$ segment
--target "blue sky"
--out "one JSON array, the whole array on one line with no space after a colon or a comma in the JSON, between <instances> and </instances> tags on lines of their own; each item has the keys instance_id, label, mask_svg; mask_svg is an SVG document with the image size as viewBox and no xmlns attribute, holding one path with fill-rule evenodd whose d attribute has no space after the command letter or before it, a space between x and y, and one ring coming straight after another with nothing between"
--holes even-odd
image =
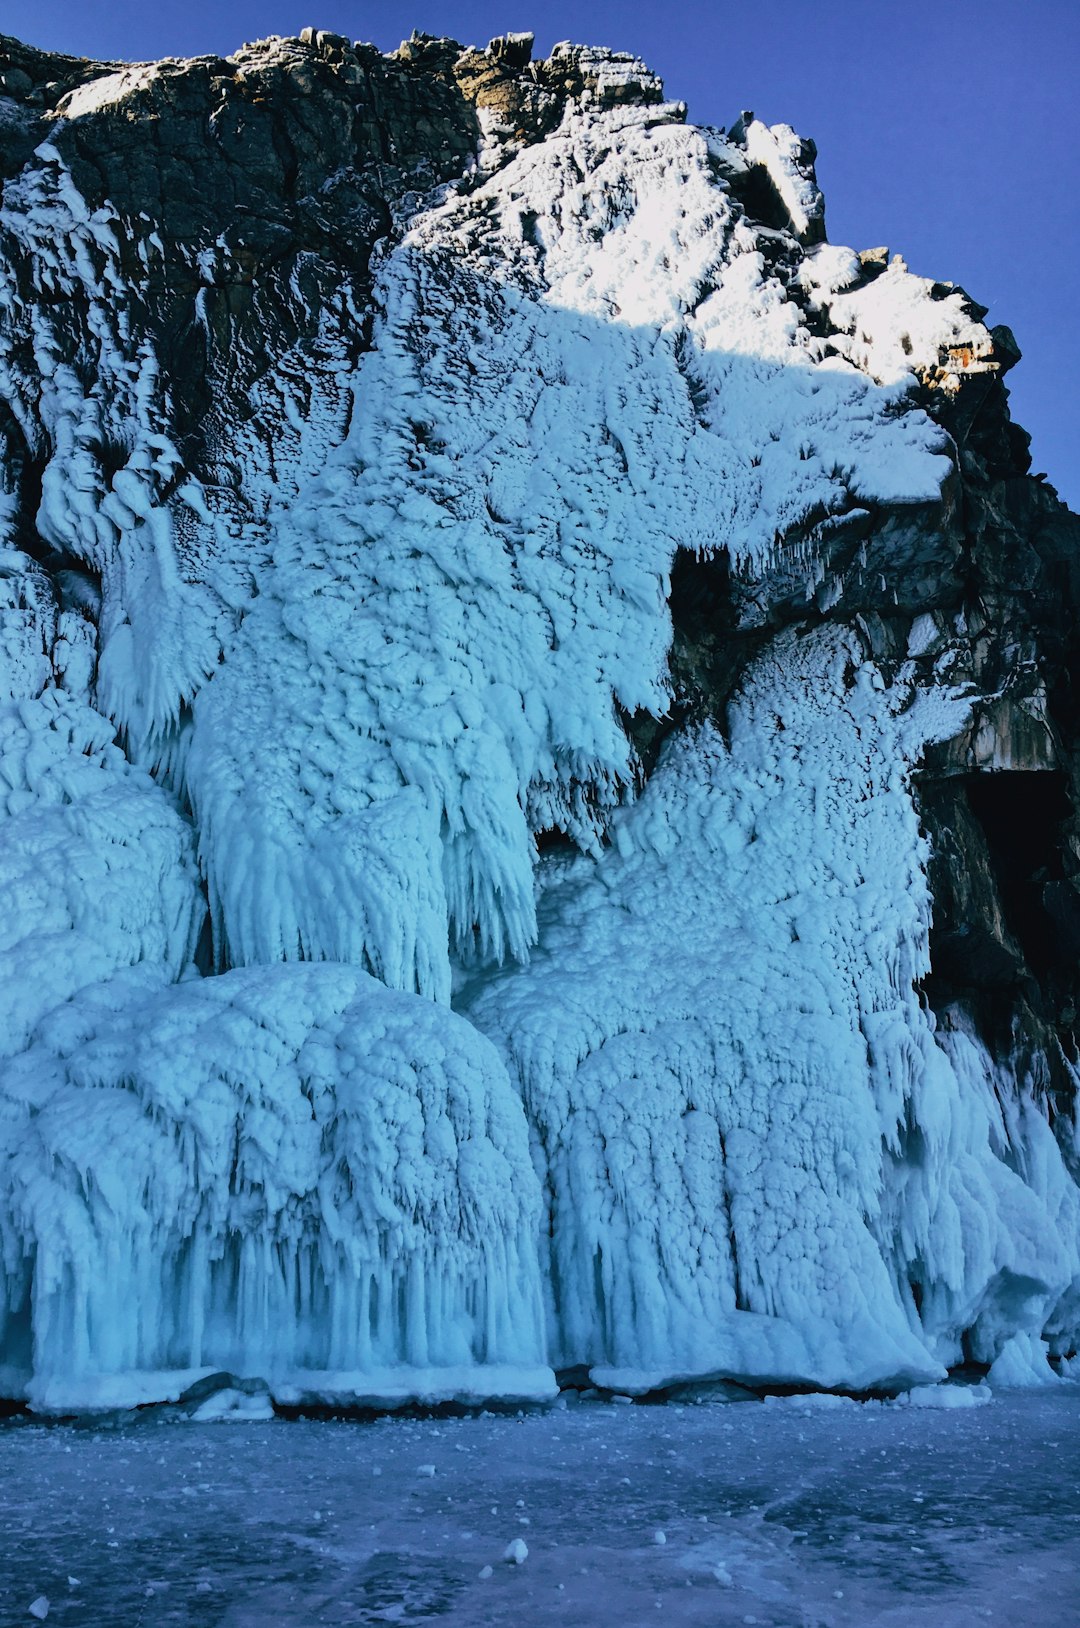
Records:
<instances>
[{"instance_id":1,"label":"blue sky","mask_svg":"<svg viewBox=\"0 0 1080 1628\"><path fill-rule=\"evenodd\" d=\"M226 53L243 41L274 33L295 34L308 23L391 48L415 28L481 44L495 33L533 28L540 52L564 38L634 50L665 78L669 95L687 101L692 119L727 125L746 106L769 122L786 121L817 141L830 239L860 248L885 243L920 273L958 282L1015 331L1025 358L1011 378L1013 415L1033 433L1033 458L1073 506L1080 508L1080 190L1075 181L1075 155L1080 145L1080 0L756 0L752 3L615 4L597 0L584 9L555 0L374 0L148 0L6 0L0 27L42 46L93 56L142 59L169 54Z\"/></svg>"}]
</instances>

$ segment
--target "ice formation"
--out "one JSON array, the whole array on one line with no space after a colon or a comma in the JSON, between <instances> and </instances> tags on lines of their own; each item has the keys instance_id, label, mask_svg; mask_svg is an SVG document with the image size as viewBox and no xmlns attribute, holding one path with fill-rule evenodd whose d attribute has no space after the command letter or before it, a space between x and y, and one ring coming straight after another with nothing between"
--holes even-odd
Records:
<instances>
[{"instance_id":1,"label":"ice formation","mask_svg":"<svg viewBox=\"0 0 1080 1628\"><path fill-rule=\"evenodd\" d=\"M996 389L1007 346L962 292L828 243L808 145L747 115L728 133L694 126L634 59L567 47L535 66L517 36L479 53L420 39L394 58L318 35L246 48L237 59L112 71L50 67L63 92L5 183L0 218L0 896L0 1267L0 1361L7 1389L47 1407L123 1382L140 1397L208 1364L266 1378L284 1395L447 1394L548 1387L553 1364L638 1391L688 1373L869 1390L931 1381L965 1358L1014 1376L1073 1348L1080 1298L1075 1082L1068 1045L1001 1047L960 990L928 1000L933 913L917 776L998 705L1013 719L1034 633L1009 634L1007 673L956 576L981 469L948 413ZM260 75L283 118L299 95L360 106L362 77L455 110L470 156L354 198L355 161L316 149L292 223L263 256L211 217L172 236L149 194L138 211L103 192L84 156L153 112L163 85L219 98L199 140L226 142L248 186L236 107ZM295 220L350 243L369 219L371 240L328 273ZM385 146L426 140L414 106ZM1046 684L1022 703L1051 741Z\"/></svg>"},{"instance_id":2,"label":"ice formation","mask_svg":"<svg viewBox=\"0 0 1080 1628\"><path fill-rule=\"evenodd\" d=\"M488 1041L443 1006L389 990L355 968L323 965L248 969L174 985L143 969L103 983L57 1009L5 1074L2 1257L8 1286L0 1346L27 1365L38 1390L95 1366L103 1372L216 1368L286 1380L297 1371L536 1363L542 1354L540 1277L535 1243L540 1207L521 1105Z\"/></svg>"},{"instance_id":3,"label":"ice formation","mask_svg":"<svg viewBox=\"0 0 1080 1628\"><path fill-rule=\"evenodd\" d=\"M107 978L116 970L145 961L160 968L165 976L179 977L193 957L205 907L198 883L194 834L172 798L114 744L115 726L79 698L79 678L85 680L88 625L74 612L53 615L48 584L25 557L10 547L0 558L0 809L4 821L0 858L0 1056L12 1056L28 1043L37 1022L80 990Z\"/></svg>"},{"instance_id":4,"label":"ice formation","mask_svg":"<svg viewBox=\"0 0 1080 1628\"><path fill-rule=\"evenodd\" d=\"M485 984L467 1009L513 1060L552 1200L551 1321L562 1362L589 1360L614 1389L648 1389L673 1372L737 1374L861 1387L934 1377L964 1357L963 1334L989 1355L1020 1318L1039 1331L1080 1269L1078 1197L1030 1091L1010 1091L1015 1123L1005 1125L986 1051L962 1032L941 1034L914 988L928 970L929 898L908 772L929 739L955 731L964 700L898 680L888 688L852 638L831 630L780 636L752 669L730 719L730 744L709 725L674 740L638 803L615 816L611 850L598 870L580 861L556 874L541 897L541 948L530 966Z\"/></svg>"}]
</instances>

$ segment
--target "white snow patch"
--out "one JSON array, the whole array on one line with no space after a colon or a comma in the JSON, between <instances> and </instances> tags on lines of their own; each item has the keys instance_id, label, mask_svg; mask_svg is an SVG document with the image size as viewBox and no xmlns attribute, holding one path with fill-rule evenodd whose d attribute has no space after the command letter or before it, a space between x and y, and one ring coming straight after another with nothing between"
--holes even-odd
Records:
<instances>
[{"instance_id":1,"label":"white snow patch","mask_svg":"<svg viewBox=\"0 0 1080 1628\"><path fill-rule=\"evenodd\" d=\"M114 107L160 79L160 71L156 63L127 65L118 72L104 75L86 82L66 94L57 105L57 114L63 118L76 119Z\"/></svg>"}]
</instances>

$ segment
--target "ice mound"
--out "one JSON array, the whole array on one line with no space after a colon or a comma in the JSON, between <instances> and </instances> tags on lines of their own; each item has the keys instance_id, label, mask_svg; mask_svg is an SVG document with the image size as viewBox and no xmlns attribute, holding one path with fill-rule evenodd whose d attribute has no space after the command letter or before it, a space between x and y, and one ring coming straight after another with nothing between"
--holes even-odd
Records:
<instances>
[{"instance_id":1,"label":"ice mound","mask_svg":"<svg viewBox=\"0 0 1080 1628\"><path fill-rule=\"evenodd\" d=\"M0 1341L8 1363L23 1361L39 1385L131 1370L216 1367L269 1376L300 1370L542 1363L541 1296L535 1244L540 1194L529 1160L524 1116L493 1047L464 1021L427 1001L390 991L355 969L325 966L253 969L157 989L141 971L106 983L57 1011L0 1079L0 1229L6 1285Z\"/></svg>"},{"instance_id":2,"label":"ice mound","mask_svg":"<svg viewBox=\"0 0 1080 1628\"><path fill-rule=\"evenodd\" d=\"M915 987L928 968L929 900L909 773L930 738L951 732L967 708L962 696L884 681L849 634L827 628L778 636L752 669L731 714L728 742L709 726L673 740L637 804L617 816L604 860L554 867L540 904L541 944L530 965L483 984L465 1009L500 1045L520 1083L551 1199L551 1334L556 1362L591 1362L597 1384L640 1392L695 1375L889 1389L941 1376L975 1322L991 1355L1004 1325L1038 1327L1077 1273L1075 1194L1041 1116L1007 1136L992 1117L993 1073L956 1072Z\"/></svg>"}]
</instances>

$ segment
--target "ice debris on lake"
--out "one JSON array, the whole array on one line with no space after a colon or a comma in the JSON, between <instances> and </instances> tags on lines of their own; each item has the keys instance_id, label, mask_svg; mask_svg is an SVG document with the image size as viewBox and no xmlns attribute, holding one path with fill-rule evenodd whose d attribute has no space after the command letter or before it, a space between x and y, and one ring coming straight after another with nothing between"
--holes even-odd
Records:
<instances>
[{"instance_id":1,"label":"ice debris on lake","mask_svg":"<svg viewBox=\"0 0 1080 1628\"><path fill-rule=\"evenodd\" d=\"M281 359L222 457L243 469L243 500L190 474L170 434L168 385L138 324L140 265L168 252L155 232L86 205L57 148L46 144L5 190L0 219L0 398L44 463L37 537L68 564L63 602L14 537L14 490L0 492L1 801L0 1356L7 1393L92 1398L105 1380L216 1366L267 1377L281 1394L333 1394L349 1374L521 1372L585 1363L625 1394L698 1373L859 1388L933 1381L965 1353L1026 1373L1076 1321L1078 1195L1031 1086L1008 1080L960 1018L940 1029L914 989L928 967L926 857L909 785L924 745L962 727L964 698L879 669L844 631L778 635L745 677L725 738L709 723L677 731L636 802L642 771L622 719L669 708L669 577L677 548L729 559L749 579L784 559L827 596L813 525L868 504L934 505L952 468L946 437L912 400L912 367L988 337L964 305L896 266L859 291L855 256L812 240L821 202L784 127L751 126L744 151L660 108L581 101L546 139L429 202L379 264L372 346L354 367L352 291L324 315L324 354L300 419ZM723 179L754 153L786 202L802 267L802 304L770 272L762 238ZM55 302L78 299L89 313L81 355L64 356ZM537 859L540 832L570 837L580 857ZM98 109L103 83L68 100L71 120ZM806 323L807 301L836 330L827 348Z\"/></svg>"}]
</instances>

